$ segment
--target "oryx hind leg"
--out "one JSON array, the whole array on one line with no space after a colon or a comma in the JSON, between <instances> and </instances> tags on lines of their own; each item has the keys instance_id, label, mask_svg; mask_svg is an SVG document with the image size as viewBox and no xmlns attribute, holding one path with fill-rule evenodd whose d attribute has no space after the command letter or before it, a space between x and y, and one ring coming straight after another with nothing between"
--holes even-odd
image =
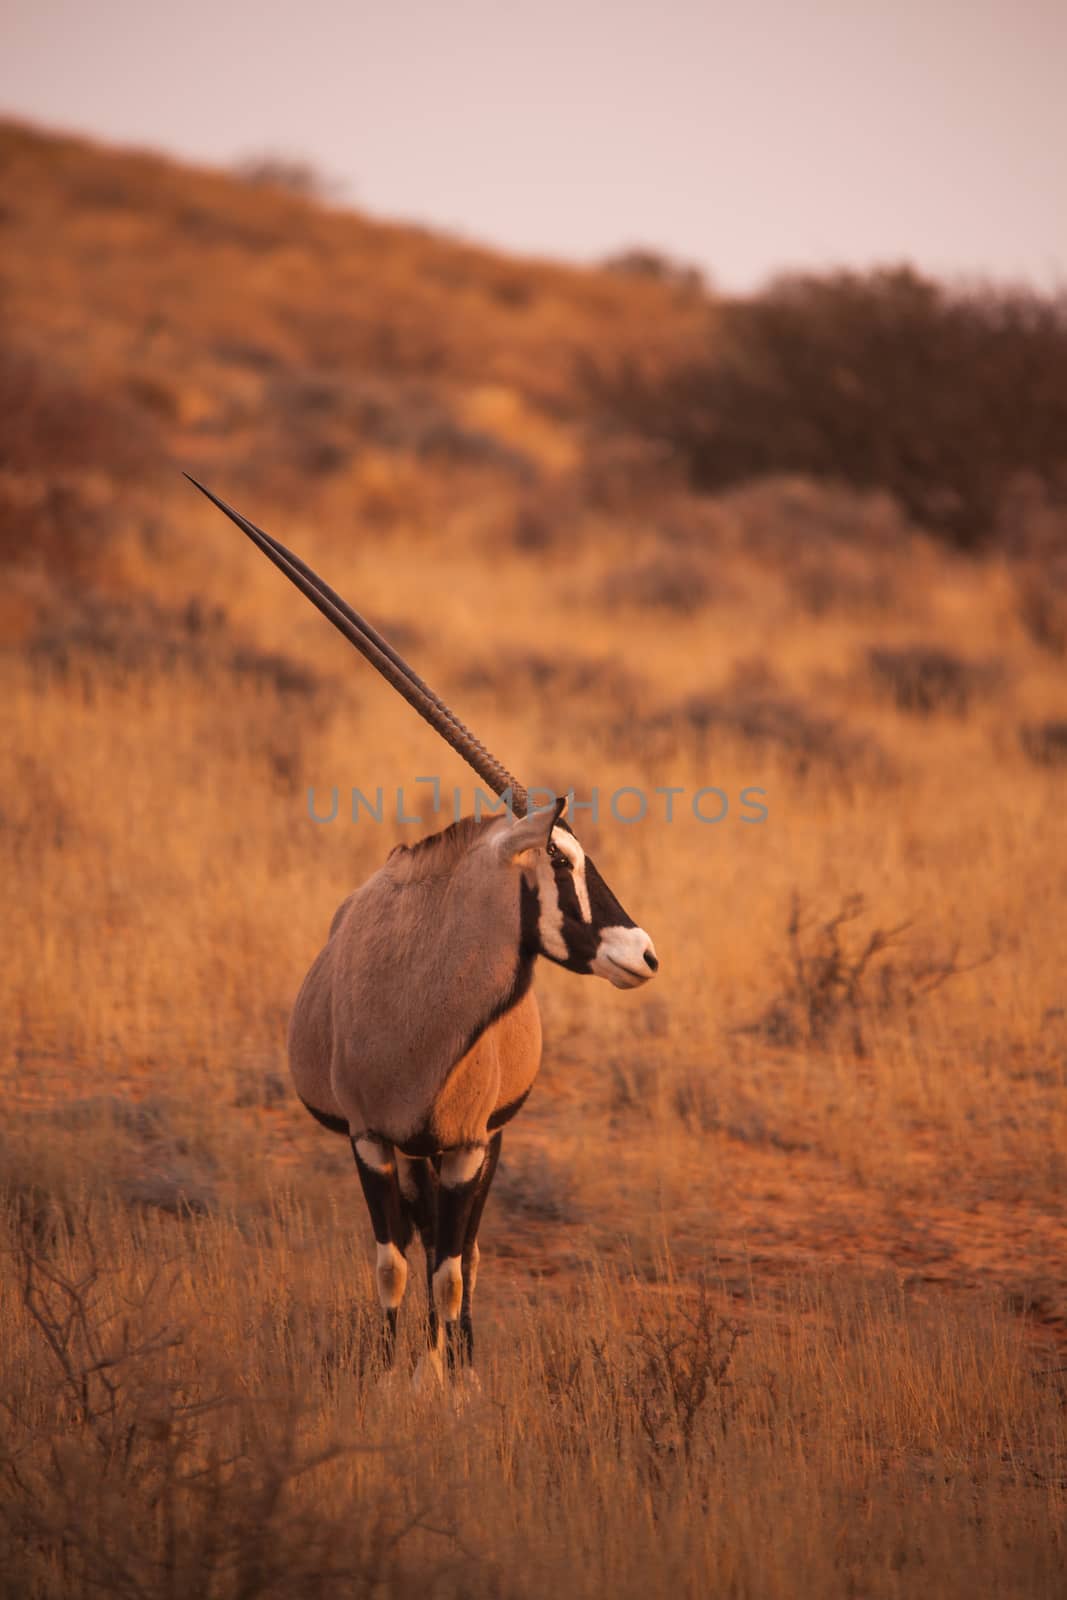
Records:
<instances>
[{"instance_id":1,"label":"oryx hind leg","mask_svg":"<svg viewBox=\"0 0 1067 1600\"><path fill-rule=\"evenodd\" d=\"M391 1365L395 1351L397 1314L405 1292L407 1280L406 1250L411 1237L411 1224L402 1207L394 1151L391 1144L366 1134L351 1138L358 1172L370 1215L376 1244L376 1277L379 1301L385 1316L385 1357Z\"/></svg>"},{"instance_id":2,"label":"oryx hind leg","mask_svg":"<svg viewBox=\"0 0 1067 1600\"><path fill-rule=\"evenodd\" d=\"M436 1245L438 1178L435 1167L429 1158L410 1157L397 1150L396 1157L401 1204L411 1228L418 1232L424 1253L426 1278L430 1346L436 1348L439 1342L439 1328L433 1290Z\"/></svg>"},{"instance_id":3,"label":"oryx hind leg","mask_svg":"<svg viewBox=\"0 0 1067 1600\"><path fill-rule=\"evenodd\" d=\"M464 1337L462 1331L463 1306L466 1301L469 1316L471 1276L477 1272L476 1234L488 1178L495 1163L490 1146L479 1144L446 1151L441 1158L433 1295L438 1318L446 1330L449 1364L453 1367L468 1354L474 1341Z\"/></svg>"},{"instance_id":4,"label":"oryx hind leg","mask_svg":"<svg viewBox=\"0 0 1067 1600\"><path fill-rule=\"evenodd\" d=\"M473 1360L474 1348L472 1313L472 1304L480 1255L477 1237L486 1202L499 1159L502 1142L502 1131L498 1131L492 1136L477 1182L477 1186L468 1219L462 1254L462 1271L463 1287L458 1332L460 1355L469 1365ZM457 1331L455 1323L449 1327L450 1338L455 1343ZM455 1365L456 1355L450 1352L450 1364Z\"/></svg>"}]
</instances>

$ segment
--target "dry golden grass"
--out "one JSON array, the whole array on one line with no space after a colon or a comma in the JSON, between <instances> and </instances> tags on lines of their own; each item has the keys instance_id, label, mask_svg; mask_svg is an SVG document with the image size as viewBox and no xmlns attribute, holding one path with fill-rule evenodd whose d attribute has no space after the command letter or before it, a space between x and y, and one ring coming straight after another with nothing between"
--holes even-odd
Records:
<instances>
[{"instance_id":1,"label":"dry golden grass","mask_svg":"<svg viewBox=\"0 0 1067 1600\"><path fill-rule=\"evenodd\" d=\"M878 502L782 482L699 502L643 457L587 436L568 362L605 339L636 339L655 306L667 341L709 313L659 286L513 263L208 176L5 128L6 289L34 360L64 359L84 390L151 412L159 449L56 469L23 453L0 467L7 567L0 703L0 847L6 896L0 1011L6 1022L0 1330L2 1586L11 1595L706 1595L1061 1595L1067 1575L1067 1285L1064 767L1031 759L1019 729L1064 716L1062 664L1029 627L1014 571L941 554ZM479 1294L482 1392L424 1403L377 1372L366 1219L347 1152L297 1109L283 1084L286 1010L337 903L413 825L310 821L306 790L394 788L430 771L472 796L466 771L173 470L169 453L293 545L385 630L512 769L560 789L719 785L733 804L720 826L678 819L576 825L623 901L655 936L663 971L632 997L546 967L538 976L548 1040L542 1083L511 1131L486 1223ZM919 646L983 667L967 702L916 707L888 692L869 655ZM302 383L303 457L276 452L278 376ZM64 565L64 518L88 504L102 533ZM767 822L741 824L735 801L746 785L766 790ZM271 355L231 366L218 345L241 339ZM348 297L360 306L350 343L330 343Z\"/></svg>"}]
</instances>

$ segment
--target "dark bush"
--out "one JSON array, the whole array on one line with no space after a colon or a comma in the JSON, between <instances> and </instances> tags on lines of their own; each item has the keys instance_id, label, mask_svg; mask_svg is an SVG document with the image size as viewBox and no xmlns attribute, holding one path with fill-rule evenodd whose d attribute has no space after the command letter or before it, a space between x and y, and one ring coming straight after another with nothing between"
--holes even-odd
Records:
<instances>
[{"instance_id":1,"label":"dark bush","mask_svg":"<svg viewBox=\"0 0 1067 1600\"><path fill-rule=\"evenodd\" d=\"M87 388L72 375L24 350L0 345L0 466L19 472L51 473L86 469L111 472L115 476L144 475L158 460L160 445L152 417L117 395L103 394Z\"/></svg>"},{"instance_id":2,"label":"dark bush","mask_svg":"<svg viewBox=\"0 0 1067 1600\"><path fill-rule=\"evenodd\" d=\"M302 472L325 474L342 468L356 451L367 446L414 455L418 458L506 472L525 483L536 476L534 464L527 456L487 432L463 426L436 392L427 385L362 378L345 379L312 371L280 376L268 386L268 405L279 432L273 458L294 462Z\"/></svg>"},{"instance_id":3,"label":"dark bush","mask_svg":"<svg viewBox=\"0 0 1067 1600\"><path fill-rule=\"evenodd\" d=\"M1025 725L1020 729L1020 739L1024 751L1035 764L1049 767L1062 765L1067 766L1067 720L1051 720L1040 723Z\"/></svg>"},{"instance_id":4,"label":"dark bush","mask_svg":"<svg viewBox=\"0 0 1067 1600\"><path fill-rule=\"evenodd\" d=\"M1027 633L1036 645L1058 657L1067 656L1067 559L1057 564L1047 564L1022 578L1019 587L1019 614Z\"/></svg>"},{"instance_id":5,"label":"dark bush","mask_svg":"<svg viewBox=\"0 0 1067 1600\"><path fill-rule=\"evenodd\" d=\"M1000 664L994 661L969 661L943 649L927 646L910 646L901 648L873 648L868 653L868 666L877 687L891 697L899 710L923 716L943 712L964 716L974 700L987 695L998 687L1004 676Z\"/></svg>"},{"instance_id":6,"label":"dark bush","mask_svg":"<svg viewBox=\"0 0 1067 1600\"><path fill-rule=\"evenodd\" d=\"M781 280L753 299L718 308L704 344L691 358L652 375L631 366L589 375L594 398L615 421L674 447L697 488L712 490L771 473L793 472L891 491L913 520L964 547L974 547L993 535L1003 499L1019 474L1027 474L1056 496L1067 494L1067 299L1020 290L951 290L902 268Z\"/></svg>"},{"instance_id":7,"label":"dark bush","mask_svg":"<svg viewBox=\"0 0 1067 1600\"><path fill-rule=\"evenodd\" d=\"M0 566L38 566L66 582L86 575L112 531L106 498L89 492L87 476L124 482L148 478L165 456L154 416L126 395L95 392L67 373L27 351L0 344Z\"/></svg>"},{"instance_id":8,"label":"dark bush","mask_svg":"<svg viewBox=\"0 0 1067 1600\"><path fill-rule=\"evenodd\" d=\"M274 189L312 201L330 200L339 196L344 187L343 183L325 176L309 161L300 158L268 153L247 158L236 164L234 175L250 187Z\"/></svg>"},{"instance_id":9,"label":"dark bush","mask_svg":"<svg viewBox=\"0 0 1067 1600\"><path fill-rule=\"evenodd\" d=\"M610 608L629 606L690 616L716 598L717 589L704 567L685 555L668 551L636 566L617 568L606 576L599 587L598 599Z\"/></svg>"},{"instance_id":10,"label":"dark bush","mask_svg":"<svg viewBox=\"0 0 1067 1600\"><path fill-rule=\"evenodd\" d=\"M705 281L700 269L690 264L676 261L663 253L647 247L635 246L608 257L603 263L604 269L618 276L641 279L663 284L685 293L700 294L705 292Z\"/></svg>"},{"instance_id":11,"label":"dark bush","mask_svg":"<svg viewBox=\"0 0 1067 1600\"><path fill-rule=\"evenodd\" d=\"M48 616L26 644L26 656L46 680L70 678L89 660L97 671L109 670L121 678L151 672L164 673L182 668L213 682L224 672L247 684L301 702L315 701L326 681L301 662L286 655L234 642L222 607L203 608L194 600L180 610L168 610L146 596L130 601L106 598L86 592L68 599L64 608Z\"/></svg>"},{"instance_id":12,"label":"dark bush","mask_svg":"<svg viewBox=\"0 0 1067 1600\"><path fill-rule=\"evenodd\" d=\"M770 692L758 684L715 692L699 693L647 715L631 714L611 730L618 748L646 759L665 758L679 748L704 751L720 748L723 737L739 740L759 755L778 757L800 776L820 768L854 776L889 777L890 763L872 735L853 729L794 698Z\"/></svg>"}]
</instances>

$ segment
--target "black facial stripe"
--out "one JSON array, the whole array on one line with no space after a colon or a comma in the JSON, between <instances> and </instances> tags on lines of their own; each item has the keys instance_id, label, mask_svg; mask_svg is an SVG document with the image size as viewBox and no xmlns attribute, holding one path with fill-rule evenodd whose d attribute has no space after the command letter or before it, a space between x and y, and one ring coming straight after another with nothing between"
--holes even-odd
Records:
<instances>
[{"instance_id":1,"label":"black facial stripe","mask_svg":"<svg viewBox=\"0 0 1067 1600\"><path fill-rule=\"evenodd\" d=\"M561 920L560 932L567 954L561 957L541 949L541 899L538 887L523 875L520 879L520 950L531 957L538 954L569 970L584 974L589 972L598 950L601 930L607 927L629 928L637 926L618 902L589 858L584 859L584 874L592 921L585 921L577 891L574 872L563 866L555 866L552 886ZM552 921L557 910L552 907ZM555 825L564 829L565 823Z\"/></svg>"},{"instance_id":2,"label":"black facial stripe","mask_svg":"<svg viewBox=\"0 0 1067 1600\"><path fill-rule=\"evenodd\" d=\"M574 872L558 871L555 876L555 888L559 906L564 918L564 933L566 936L566 923L571 920L584 921L574 879Z\"/></svg>"},{"instance_id":3,"label":"black facial stripe","mask_svg":"<svg viewBox=\"0 0 1067 1600\"><path fill-rule=\"evenodd\" d=\"M540 898L536 885L528 883L525 874L520 877L520 952L531 957L539 953Z\"/></svg>"},{"instance_id":4,"label":"black facial stripe","mask_svg":"<svg viewBox=\"0 0 1067 1600\"><path fill-rule=\"evenodd\" d=\"M616 927L630 928L636 926L634 920L628 915L602 878L591 859L587 856L585 860L586 885L589 896L592 923L595 928Z\"/></svg>"},{"instance_id":5,"label":"black facial stripe","mask_svg":"<svg viewBox=\"0 0 1067 1600\"><path fill-rule=\"evenodd\" d=\"M597 951L599 944L599 933L592 925L577 921L566 921L563 926L562 934L568 951L568 957L562 964L570 969L583 972L587 970Z\"/></svg>"}]
</instances>

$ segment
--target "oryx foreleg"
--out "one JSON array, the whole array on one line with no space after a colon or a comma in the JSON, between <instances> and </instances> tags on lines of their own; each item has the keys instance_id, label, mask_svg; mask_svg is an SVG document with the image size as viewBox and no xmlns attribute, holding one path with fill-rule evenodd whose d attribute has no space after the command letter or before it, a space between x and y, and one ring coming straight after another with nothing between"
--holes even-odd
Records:
<instances>
[{"instance_id":1,"label":"oryx foreleg","mask_svg":"<svg viewBox=\"0 0 1067 1600\"><path fill-rule=\"evenodd\" d=\"M385 1353L387 1363L391 1364L395 1350L397 1314L405 1292L407 1280L406 1249L411 1237L411 1226L401 1207L394 1151L391 1145L374 1137L362 1135L351 1139L358 1172L370 1215L376 1244L376 1276L379 1300L385 1315Z\"/></svg>"},{"instance_id":2,"label":"oryx foreleg","mask_svg":"<svg viewBox=\"0 0 1067 1600\"><path fill-rule=\"evenodd\" d=\"M469 1215L462 1256L463 1289L459 1325L459 1335L463 1357L468 1364L473 1361L474 1348L472 1314L472 1303L480 1254L477 1238L483 1212L499 1159L502 1142L502 1131L497 1131L491 1138L485 1160L476 1182L476 1191Z\"/></svg>"},{"instance_id":3,"label":"oryx foreleg","mask_svg":"<svg viewBox=\"0 0 1067 1600\"><path fill-rule=\"evenodd\" d=\"M449 1361L454 1366L456 1358L455 1333L461 1316L464 1297L464 1257L467 1252L468 1228L488 1158L486 1145L478 1144L444 1152L441 1159L433 1283L433 1301L439 1322L447 1330Z\"/></svg>"},{"instance_id":4,"label":"oryx foreleg","mask_svg":"<svg viewBox=\"0 0 1067 1600\"><path fill-rule=\"evenodd\" d=\"M431 1347L436 1348L438 1341L438 1323L433 1290L437 1225L437 1210L438 1175L430 1159L407 1157L397 1150L397 1166L401 1203L412 1227L418 1231L424 1252L426 1276L429 1332Z\"/></svg>"}]
</instances>

